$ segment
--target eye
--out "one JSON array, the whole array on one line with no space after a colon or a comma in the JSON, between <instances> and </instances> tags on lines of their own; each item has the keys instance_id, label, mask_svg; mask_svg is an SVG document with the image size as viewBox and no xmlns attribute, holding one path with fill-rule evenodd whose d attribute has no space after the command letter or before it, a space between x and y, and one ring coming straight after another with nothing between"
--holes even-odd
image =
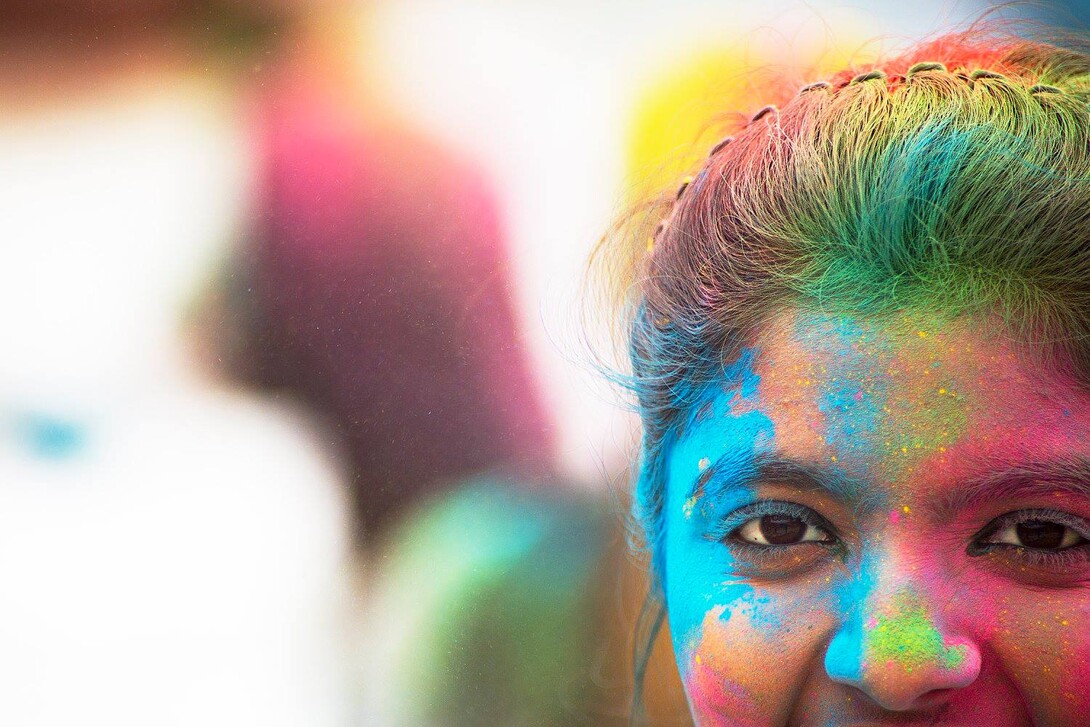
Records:
<instances>
[{"instance_id":1,"label":"eye","mask_svg":"<svg viewBox=\"0 0 1090 727\"><path fill-rule=\"evenodd\" d=\"M822 517L809 508L795 503L779 501L762 501L748 506L728 516L726 541L741 545L770 548L791 546L806 543L831 543L835 541L831 528Z\"/></svg>"},{"instance_id":2,"label":"eye","mask_svg":"<svg viewBox=\"0 0 1090 727\"><path fill-rule=\"evenodd\" d=\"M976 536L967 549L967 554L971 556L991 555L1012 566L1017 577L1042 577L1046 579L1064 578L1081 573L1090 562L1090 521L1067 512L1057 510L1041 509L1010 512L993 520Z\"/></svg>"},{"instance_id":3,"label":"eye","mask_svg":"<svg viewBox=\"0 0 1090 727\"><path fill-rule=\"evenodd\" d=\"M804 542L829 542L828 534L821 529L794 516L786 514L773 514L751 519L738 528L734 534L738 539L748 543L767 546L779 546L792 545Z\"/></svg>"},{"instance_id":4,"label":"eye","mask_svg":"<svg viewBox=\"0 0 1090 727\"><path fill-rule=\"evenodd\" d=\"M1008 546L1040 551L1059 551L1090 543L1084 533L1090 530L1084 520L1067 513L1056 511L1037 511L1027 510L1007 514L993 521L985 530L978 543L983 546L993 545Z\"/></svg>"}]
</instances>

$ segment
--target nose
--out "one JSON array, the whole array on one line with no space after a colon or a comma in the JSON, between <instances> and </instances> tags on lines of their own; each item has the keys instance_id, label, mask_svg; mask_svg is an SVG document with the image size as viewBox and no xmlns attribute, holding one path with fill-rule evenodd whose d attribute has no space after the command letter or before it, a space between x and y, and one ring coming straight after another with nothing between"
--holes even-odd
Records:
<instances>
[{"instance_id":1,"label":"nose","mask_svg":"<svg viewBox=\"0 0 1090 727\"><path fill-rule=\"evenodd\" d=\"M902 589L888 597L872 594L850 611L831 641L825 655L825 670L833 681L858 688L883 708L894 711L906 711L935 705L933 696L969 686L980 676L981 651L973 640L950 632L934 615L926 600L910 589Z\"/></svg>"}]
</instances>

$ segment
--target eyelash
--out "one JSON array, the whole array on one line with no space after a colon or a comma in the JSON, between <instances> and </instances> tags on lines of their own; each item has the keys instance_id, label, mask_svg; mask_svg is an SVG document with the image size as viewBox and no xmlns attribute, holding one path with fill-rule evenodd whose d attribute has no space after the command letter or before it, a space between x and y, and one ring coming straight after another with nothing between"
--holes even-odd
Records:
<instances>
[{"instance_id":1,"label":"eyelash","mask_svg":"<svg viewBox=\"0 0 1090 727\"><path fill-rule=\"evenodd\" d=\"M1090 524L1084 519L1059 510L1043 509L1032 509L1011 512L994 519L976 535L966 551L969 556L980 556L999 551L1011 552L1030 565L1045 568L1062 569L1085 563L1090 560ZM1086 542L1056 550L1043 550L1006 543L990 543L981 541L994 536L1003 529L1033 520L1045 521L1059 524L1071 529Z\"/></svg>"},{"instance_id":2,"label":"eyelash","mask_svg":"<svg viewBox=\"0 0 1090 727\"><path fill-rule=\"evenodd\" d=\"M810 508L790 501L760 500L731 513L719 523L708 536L709 539L722 542L734 552L745 555L752 560L758 560L763 556L767 557L782 553L787 549L801 545L814 545L829 547L839 544L840 540L834 528L822 517ZM831 539L828 543L811 541L787 545L765 545L748 542L732 537L741 527L751 520L769 515L786 515L797 519L828 534Z\"/></svg>"}]
</instances>

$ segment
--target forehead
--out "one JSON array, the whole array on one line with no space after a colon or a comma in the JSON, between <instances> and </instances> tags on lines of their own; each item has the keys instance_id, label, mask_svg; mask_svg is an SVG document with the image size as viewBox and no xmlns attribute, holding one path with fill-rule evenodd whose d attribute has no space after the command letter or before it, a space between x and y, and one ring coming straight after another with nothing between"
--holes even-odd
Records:
<instances>
[{"instance_id":1,"label":"forehead","mask_svg":"<svg viewBox=\"0 0 1090 727\"><path fill-rule=\"evenodd\" d=\"M972 469L1064 456L1074 450L1089 451L1088 395L1068 376L1041 364L1041 359L1011 342L980 320L947 320L918 314L875 320L792 311L778 316L752 340L746 376L730 376L715 396L725 403L717 417L697 414L689 434L705 443L718 438L726 446L737 423L756 412L767 424L759 447L896 486L917 486L922 479L958 478Z\"/></svg>"}]
</instances>

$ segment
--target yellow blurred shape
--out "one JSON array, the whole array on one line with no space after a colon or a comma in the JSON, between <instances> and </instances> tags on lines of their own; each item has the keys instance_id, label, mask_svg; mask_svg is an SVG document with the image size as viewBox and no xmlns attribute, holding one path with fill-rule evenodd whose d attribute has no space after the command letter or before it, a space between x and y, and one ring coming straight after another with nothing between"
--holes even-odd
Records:
<instances>
[{"instance_id":1,"label":"yellow blurred shape","mask_svg":"<svg viewBox=\"0 0 1090 727\"><path fill-rule=\"evenodd\" d=\"M811 44L795 51L788 45L734 43L708 46L686 55L651 82L637 97L627 138L626 157L630 196L639 201L675 189L686 174L691 173L723 136L734 131L753 113L765 105L782 103L805 83L823 79L834 72L873 59L875 49L859 42L841 42L816 47Z\"/></svg>"},{"instance_id":2,"label":"yellow blurred shape","mask_svg":"<svg viewBox=\"0 0 1090 727\"><path fill-rule=\"evenodd\" d=\"M639 197L657 194L676 185L703 158L718 139L719 121L725 113L746 109L752 103L744 96L748 85L748 71L754 67L754 59L736 49L708 48L684 59L649 85L636 102L627 142L626 156L629 177L634 183L633 191Z\"/></svg>"}]
</instances>

